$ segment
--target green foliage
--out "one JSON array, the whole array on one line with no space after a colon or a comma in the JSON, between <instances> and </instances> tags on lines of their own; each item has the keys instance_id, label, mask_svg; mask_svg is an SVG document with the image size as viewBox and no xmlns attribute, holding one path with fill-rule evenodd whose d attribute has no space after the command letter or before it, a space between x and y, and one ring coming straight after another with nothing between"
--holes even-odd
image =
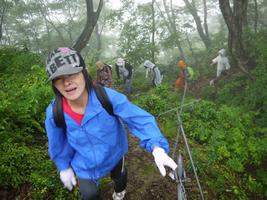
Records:
<instances>
[{"instance_id":1,"label":"green foliage","mask_svg":"<svg viewBox=\"0 0 267 200\"><path fill-rule=\"evenodd\" d=\"M152 23L143 23L151 21L151 17L152 11L150 4L146 4L142 6L134 7L134 3L128 1L123 2L123 7L121 12L126 15L122 17L126 19L123 23L119 42L120 50L118 53L119 55L124 57L131 62L134 66L138 66L142 63L147 59L151 59L154 51L155 55L159 53L159 47L157 41L153 44L151 40L151 36L153 31ZM125 13L124 10L128 10L129 13Z\"/></svg>"},{"instance_id":2,"label":"green foliage","mask_svg":"<svg viewBox=\"0 0 267 200\"><path fill-rule=\"evenodd\" d=\"M10 47L5 47L7 48L1 48L0 51L0 73L1 73L12 66L12 62L13 58L15 58L18 54L18 50L14 48Z\"/></svg>"},{"instance_id":3,"label":"green foliage","mask_svg":"<svg viewBox=\"0 0 267 200\"><path fill-rule=\"evenodd\" d=\"M166 84L163 84L158 87L152 89L144 95L142 96L138 96L134 102L136 104L154 115L156 115L160 114L160 113L177 106L176 99L178 94L174 92L174 89L172 92L170 86Z\"/></svg>"},{"instance_id":4,"label":"green foliage","mask_svg":"<svg viewBox=\"0 0 267 200\"><path fill-rule=\"evenodd\" d=\"M52 97L51 89L46 83L46 76L44 70L38 64L40 59L37 55L15 52L20 55L13 56L15 53L7 49L4 54L11 59L7 70L1 75L0 82L3 90L0 93L2 101L0 103L0 112L1 116L0 127L0 137L2 142L7 138L12 138L17 141L34 143L33 133L40 133L44 134L43 126L44 116L44 111L49 102ZM22 67L22 63L26 63L24 67Z\"/></svg>"},{"instance_id":5,"label":"green foliage","mask_svg":"<svg viewBox=\"0 0 267 200\"><path fill-rule=\"evenodd\" d=\"M202 147L197 146L194 150L194 156L199 164L200 172L209 174L207 179L209 179L206 183L208 187L215 191L218 198L222 200L224 196L228 196L228 199L248 199L255 194L259 200L264 197L264 186L266 189L266 182L259 173L259 171L263 170L263 165L266 153L265 145L267 141L266 130L255 128L253 121L254 114L248 112L243 114L242 110L236 107L230 107L224 106L218 107L213 103L205 101L201 101L191 112L186 112L183 119L186 132L187 132L192 139L202 145ZM246 183L250 181L251 182L251 186ZM253 171L247 170L253 168ZM256 182L252 180L258 180Z\"/></svg>"},{"instance_id":6,"label":"green foliage","mask_svg":"<svg viewBox=\"0 0 267 200\"><path fill-rule=\"evenodd\" d=\"M165 136L169 138L175 138L175 137L177 133L177 122L172 120L160 120L160 124L159 125L162 132L162 134L163 132Z\"/></svg>"},{"instance_id":7,"label":"green foliage","mask_svg":"<svg viewBox=\"0 0 267 200\"><path fill-rule=\"evenodd\" d=\"M47 199L48 196L53 196L57 198L64 198L68 192L63 188L61 183L57 177L59 177L53 163L48 158L46 145L41 148L29 147L15 143L11 143L8 141L0 145L0 161L1 165L0 168L1 186L6 187L11 187L18 188L24 185L30 185L29 190L26 192L30 195L35 199ZM78 193L76 190L73 194L69 195L72 200L76 195L76 199L78 199Z\"/></svg>"},{"instance_id":8,"label":"green foliage","mask_svg":"<svg viewBox=\"0 0 267 200\"><path fill-rule=\"evenodd\" d=\"M189 123L185 123L188 131L193 139L205 148L198 148L194 150L196 156L204 173L209 173L207 184L210 189L216 193L218 199L263 199L267 196L266 192L267 186L266 175L264 163L266 162L266 149L267 135L266 126L267 120L266 108L267 90L266 65L267 59L266 32L260 32L253 36L254 42L248 42L250 48L255 50L250 52L249 56L255 60L255 67L250 72L256 79L252 81L240 73L232 74L226 78L220 80L216 87L212 87L208 86L203 89L202 93L205 98L212 100L217 103L203 102L194 109L194 112L185 114ZM246 37L252 37L251 32ZM210 118L205 118L205 116L210 116Z\"/></svg>"},{"instance_id":9,"label":"green foliage","mask_svg":"<svg viewBox=\"0 0 267 200\"><path fill-rule=\"evenodd\" d=\"M19 146L19 145L15 143L6 142L1 144L0 154L1 156L1 166L0 170L1 178L1 183L5 186L12 185L15 187L17 187L22 184L30 181L30 177L32 170L37 170L38 166L39 168L39 163L43 162L45 154L43 154L43 151L36 148L31 148L31 149L26 146Z\"/></svg>"},{"instance_id":10,"label":"green foliage","mask_svg":"<svg viewBox=\"0 0 267 200\"><path fill-rule=\"evenodd\" d=\"M31 66L37 63L41 64L42 63L40 55L23 51L24 50L19 50L15 48L11 47L7 47L5 48L1 48L0 51L0 73L9 73L7 74L13 73L17 73L21 75L28 74L31 69Z\"/></svg>"},{"instance_id":11,"label":"green foliage","mask_svg":"<svg viewBox=\"0 0 267 200\"><path fill-rule=\"evenodd\" d=\"M214 100L219 104L225 104L233 106L238 106L242 107L246 111L255 111L255 120L257 124L263 127L266 127L267 121L267 75L266 77L267 70L266 66L267 58L267 46L266 33L262 32L254 36L256 39L254 45L251 49L255 49L255 55L252 55L256 62L255 69L251 70L251 74L256 78L252 81L242 74L236 74L226 80L220 82L220 89L215 95Z\"/></svg>"}]
</instances>

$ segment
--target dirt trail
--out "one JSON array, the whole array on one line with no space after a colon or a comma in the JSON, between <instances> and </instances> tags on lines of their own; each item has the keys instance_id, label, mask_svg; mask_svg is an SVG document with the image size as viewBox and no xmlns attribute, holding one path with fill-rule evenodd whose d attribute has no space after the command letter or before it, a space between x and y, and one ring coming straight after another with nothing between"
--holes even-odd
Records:
<instances>
[{"instance_id":1,"label":"dirt trail","mask_svg":"<svg viewBox=\"0 0 267 200\"><path fill-rule=\"evenodd\" d=\"M165 178L161 176L153 160L153 156L149 153L139 147L138 141L132 134L128 134L129 136L129 151L126 157L126 166L128 171L128 175L127 194L124 200L148 200L167 199L165 200L172 199L176 199L176 184L170 178L166 177ZM112 200L111 196L113 192L113 188L112 181L110 181L105 189L102 192L104 200Z\"/></svg>"},{"instance_id":2,"label":"dirt trail","mask_svg":"<svg viewBox=\"0 0 267 200\"><path fill-rule=\"evenodd\" d=\"M176 182L172 180L168 177L162 177L155 164L152 155L146 151L140 148L138 144L138 140L131 134L129 134L129 151L126 157L126 164L128 172L128 179L127 192L125 200L172 200L177 199L177 189ZM104 200L112 200L111 196L113 192L113 185L111 179L106 188L102 192ZM188 199L200 199L196 197L196 185L192 182L188 184L187 189L191 190L192 194L188 194Z\"/></svg>"}]
</instances>

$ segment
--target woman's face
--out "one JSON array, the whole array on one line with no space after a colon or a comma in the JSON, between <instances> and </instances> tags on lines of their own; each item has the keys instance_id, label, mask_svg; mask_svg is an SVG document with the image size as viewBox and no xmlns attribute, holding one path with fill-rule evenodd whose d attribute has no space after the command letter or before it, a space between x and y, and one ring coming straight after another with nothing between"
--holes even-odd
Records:
<instances>
[{"instance_id":1,"label":"woman's face","mask_svg":"<svg viewBox=\"0 0 267 200\"><path fill-rule=\"evenodd\" d=\"M61 94L67 99L73 101L78 100L82 95L87 94L86 85L83 73L81 72L78 73L69 75L64 75L57 78L53 80L53 83L54 85Z\"/></svg>"}]
</instances>

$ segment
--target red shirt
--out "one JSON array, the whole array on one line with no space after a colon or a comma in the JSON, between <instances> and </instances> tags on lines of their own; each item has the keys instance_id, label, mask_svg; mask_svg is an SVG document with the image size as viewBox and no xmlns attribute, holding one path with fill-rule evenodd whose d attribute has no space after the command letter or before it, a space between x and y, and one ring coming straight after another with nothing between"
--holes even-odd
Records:
<instances>
[{"instance_id":1,"label":"red shirt","mask_svg":"<svg viewBox=\"0 0 267 200\"><path fill-rule=\"evenodd\" d=\"M84 116L84 114L80 114L73 111L71 107L65 97L63 97L62 101L63 107L63 111L65 112L72 118L80 125Z\"/></svg>"}]
</instances>

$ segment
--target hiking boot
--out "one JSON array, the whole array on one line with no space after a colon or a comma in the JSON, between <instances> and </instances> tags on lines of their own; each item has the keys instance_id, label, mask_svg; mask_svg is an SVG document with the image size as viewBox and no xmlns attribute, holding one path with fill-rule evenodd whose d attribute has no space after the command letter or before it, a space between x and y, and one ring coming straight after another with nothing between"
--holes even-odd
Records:
<instances>
[{"instance_id":1,"label":"hiking boot","mask_svg":"<svg viewBox=\"0 0 267 200\"><path fill-rule=\"evenodd\" d=\"M123 200L125 196L126 192L126 190L122 190L124 191L118 193L114 192L112 196L113 200Z\"/></svg>"}]
</instances>

